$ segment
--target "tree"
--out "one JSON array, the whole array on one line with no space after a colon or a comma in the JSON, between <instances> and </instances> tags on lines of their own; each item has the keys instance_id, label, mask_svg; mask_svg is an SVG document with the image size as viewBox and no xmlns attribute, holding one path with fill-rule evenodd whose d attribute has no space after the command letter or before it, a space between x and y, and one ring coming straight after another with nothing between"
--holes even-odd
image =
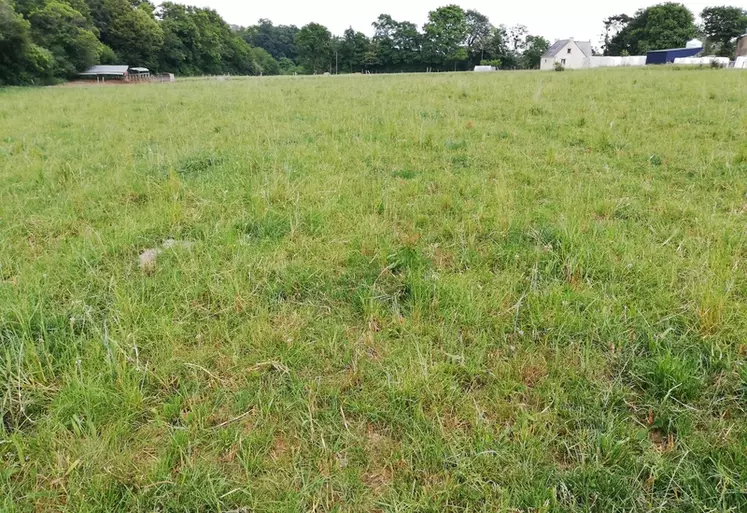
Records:
<instances>
[{"instance_id":1,"label":"tree","mask_svg":"<svg viewBox=\"0 0 747 513\"><path fill-rule=\"evenodd\" d=\"M344 32L344 35L340 43L339 53L339 57L342 69L347 72L351 73L362 70L365 66L365 57L370 48L370 41L363 33L354 31L351 27Z\"/></svg>"},{"instance_id":2,"label":"tree","mask_svg":"<svg viewBox=\"0 0 747 513\"><path fill-rule=\"evenodd\" d=\"M375 57L374 62L385 71L391 71L395 69L396 53L394 37L398 24L390 15L382 14L373 23L374 31L374 35L372 40Z\"/></svg>"},{"instance_id":3,"label":"tree","mask_svg":"<svg viewBox=\"0 0 747 513\"><path fill-rule=\"evenodd\" d=\"M99 55L102 50L102 45L98 39L96 30L85 16L68 4L55 0L51 0L42 7L31 12L29 18L33 40L50 51L53 57L52 72L54 76L62 78L72 78L79 72L99 62Z\"/></svg>"},{"instance_id":4,"label":"tree","mask_svg":"<svg viewBox=\"0 0 747 513\"><path fill-rule=\"evenodd\" d=\"M15 0L15 9L17 13L21 14L24 18L28 20L33 12L39 10L43 9L48 2L48 0ZM61 2L71 7L83 16L88 23L92 22L92 16L86 0L60 0Z\"/></svg>"},{"instance_id":5,"label":"tree","mask_svg":"<svg viewBox=\"0 0 747 513\"><path fill-rule=\"evenodd\" d=\"M550 45L549 41L542 37L530 35L526 37L525 45L525 49L521 57L522 67L529 69L536 69L540 67L542 55L549 49Z\"/></svg>"},{"instance_id":6,"label":"tree","mask_svg":"<svg viewBox=\"0 0 747 513\"><path fill-rule=\"evenodd\" d=\"M456 70L457 62L467 60L467 49L462 45L467 37L468 29L465 12L461 7L454 5L449 5L430 12L428 21L424 27L424 51L429 62L435 65L446 65L453 64Z\"/></svg>"},{"instance_id":7,"label":"tree","mask_svg":"<svg viewBox=\"0 0 747 513\"><path fill-rule=\"evenodd\" d=\"M12 5L5 0L0 0L0 84L12 84L19 83L20 74L25 70L27 63L27 55L31 44L30 33L30 25L21 15L16 13Z\"/></svg>"},{"instance_id":8,"label":"tree","mask_svg":"<svg viewBox=\"0 0 747 513\"><path fill-rule=\"evenodd\" d=\"M212 9L191 7L164 1L158 12L164 36L163 43L159 58L159 69L178 72L185 75L208 74L260 74L256 56L250 47L239 34L232 30L226 22Z\"/></svg>"},{"instance_id":9,"label":"tree","mask_svg":"<svg viewBox=\"0 0 747 513\"><path fill-rule=\"evenodd\" d=\"M402 71L414 71L417 69L422 69L422 51L423 37L414 23L405 21L397 23L394 35L394 43L396 51L396 57L395 62Z\"/></svg>"},{"instance_id":10,"label":"tree","mask_svg":"<svg viewBox=\"0 0 747 513\"><path fill-rule=\"evenodd\" d=\"M422 36L413 22L397 22L391 16L381 14L373 24L375 31L371 44L371 48L364 59L366 67L377 67L382 71L413 71L422 69Z\"/></svg>"},{"instance_id":11,"label":"tree","mask_svg":"<svg viewBox=\"0 0 747 513\"><path fill-rule=\"evenodd\" d=\"M279 75L281 71L279 64L268 51L263 48L258 47L256 48L252 48L252 56L255 63L256 72L265 75Z\"/></svg>"},{"instance_id":12,"label":"tree","mask_svg":"<svg viewBox=\"0 0 747 513\"><path fill-rule=\"evenodd\" d=\"M494 30L491 38L487 46L486 55L486 60L499 60L501 69L514 69L520 67L520 57L519 53L509 47L508 40L508 29L503 25L500 26Z\"/></svg>"},{"instance_id":13,"label":"tree","mask_svg":"<svg viewBox=\"0 0 747 513\"><path fill-rule=\"evenodd\" d=\"M101 41L113 50L122 63L137 66L157 67L158 56L164 41L164 34L162 28L155 19L151 4L144 2L136 5L130 0L89 0L94 23L99 31Z\"/></svg>"},{"instance_id":14,"label":"tree","mask_svg":"<svg viewBox=\"0 0 747 513\"><path fill-rule=\"evenodd\" d=\"M468 10L465 15L465 19L467 26L467 37L465 41L470 59L473 63L481 61L485 56L485 52L488 47L495 28L490 22L488 17L475 10Z\"/></svg>"},{"instance_id":15,"label":"tree","mask_svg":"<svg viewBox=\"0 0 747 513\"><path fill-rule=\"evenodd\" d=\"M703 32L710 43L715 44L718 55L733 58L735 51L735 39L745 33L747 26L747 11L738 7L733 7L721 6L719 7L707 7L701 12L701 17L703 21Z\"/></svg>"},{"instance_id":16,"label":"tree","mask_svg":"<svg viewBox=\"0 0 747 513\"><path fill-rule=\"evenodd\" d=\"M278 60L279 70L281 75L291 75L302 72L302 69L299 68L294 61L286 57L284 57Z\"/></svg>"},{"instance_id":17,"label":"tree","mask_svg":"<svg viewBox=\"0 0 747 513\"><path fill-rule=\"evenodd\" d=\"M299 53L299 60L306 70L314 74L327 70L330 62L331 40L331 34L327 28L322 25L315 23L311 23L301 28L297 35L295 43Z\"/></svg>"},{"instance_id":18,"label":"tree","mask_svg":"<svg viewBox=\"0 0 747 513\"><path fill-rule=\"evenodd\" d=\"M616 35L610 38L605 47L605 55L621 55L625 53L632 55L640 55L652 50L684 46L686 42L697 35L693 14L684 5L676 3L666 3L639 10L626 24L621 17L622 28Z\"/></svg>"},{"instance_id":19,"label":"tree","mask_svg":"<svg viewBox=\"0 0 747 513\"><path fill-rule=\"evenodd\" d=\"M623 49L622 47L626 44L621 38L617 38L618 34L629 25L633 18L628 15L623 13L618 15L611 16L604 20L605 31L603 35L605 55L620 55Z\"/></svg>"},{"instance_id":20,"label":"tree","mask_svg":"<svg viewBox=\"0 0 747 513\"><path fill-rule=\"evenodd\" d=\"M528 30L526 26L520 24L508 28L506 34L507 38L507 42L511 50L515 52L520 52L524 49L526 42L526 38L528 34Z\"/></svg>"},{"instance_id":21,"label":"tree","mask_svg":"<svg viewBox=\"0 0 747 513\"><path fill-rule=\"evenodd\" d=\"M414 71L422 67L422 36L414 23L394 21L390 15L381 15L373 24L375 32L372 42L372 48L365 59L367 66L376 66L383 71Z\"/></svg>"},{"instance_id":22,"label":"tree","mask_svg":"<svg viewBox=\"0 0 747 513\"><path fill-rule=\"evenodd\" d=\"M275 26L269 19L260 19L257 25L251 26L240 31L244 39L252 46L262 48L271 54L271 56L277 60L285 57L293 60L297 59L298 55L295 43L295 38L300 29L294 25L287 26L283 25Z\"/></svg>"}]
</instances>

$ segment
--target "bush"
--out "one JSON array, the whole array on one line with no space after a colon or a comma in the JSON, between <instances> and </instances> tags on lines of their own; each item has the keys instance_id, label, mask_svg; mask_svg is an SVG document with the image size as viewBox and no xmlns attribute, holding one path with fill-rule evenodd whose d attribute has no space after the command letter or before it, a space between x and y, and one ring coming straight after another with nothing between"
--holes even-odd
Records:
<instances>
[{"instance_id":1,"label":"bush","mask_svg":"<svg viewBox=\"0 0 747 513\"><path fill-rule=\"evenodd\" d=\"M303 69L295 64L291 59L284 57L279 60L279 68L280 74L285 75L293 75L294 73L303 74Z\"/></svg>"},{"instance_id":2,"label":"bush","mask_svg":"<svg viewBox=\"0 0 747 513\"><path fill-rule=\"evenodd\" d=\"M28 62L27 71L24 75L23 83L30 83L45 84L54 82L53 76L54 58L52 53L48 50L32 43L28 49L27 56Z\"/></svg>"},{"instance_id":3,"label":"bush","mask_svg":"<svg viewBox=\"0 0 747 513\"><path fill-rule=\"evenodd\" d=\"M502 61L499 59L493 59L489 60L482 60L479 65L486 66L491 66L495 68L495 69L499 69L501 66Z\"/></svg>"},{"instance_id":4,"label":"bush","mask_svg":"<svg viewBox=\"0 0 747 513\"><path fill-rule=\"evenodd\" d=\"M565 70L565 68L563 64L559 62L556 62L555 65L554 70L557 72L561 72Z\"/></svg>"},{"instance_id":5,"label":"bush","mask_svg":"<svg viewBox=\"0 0 747 513\"><path fill-rule=\"evenodd\" d=\"M257 47L252 49L254 59L258 66L258 72L265 75L280 75L280 64L272 56L269 52L262 48Z\"/></svg>"},{"instance_id":6,"label":"bush","mask_svg":"<svg viewBox=\"0 0 747 513\"><path fill-rule=\"evenodd\" d=\"M107 65L113 65L120 64L121 60L114 50L110 47L102 44L99 55L99 60L100 64Z\"/></svg>"}]
</instances>

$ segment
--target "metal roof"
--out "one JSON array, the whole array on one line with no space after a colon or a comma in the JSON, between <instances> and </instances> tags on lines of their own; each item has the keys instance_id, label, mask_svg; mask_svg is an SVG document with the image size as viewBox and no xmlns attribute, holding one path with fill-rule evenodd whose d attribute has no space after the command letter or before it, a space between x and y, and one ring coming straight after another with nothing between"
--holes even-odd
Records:
<instances>
[{"instance_id":1,"label":"metal roof","mask_svg":"<svg viewBox=\"0 0 747 513\"><path fill-rule=\"evenodd\" d=\"M698 49L702 51L703 47L695 47L693 48L671 48L667 49L651 50L646 53L670 52L686 50L691 50Z\"/></svg>"},{"instance_id":2,"label":"metal roof","mask_svg":"<svg viewBox=\"0 0 747 513\"><path fill-rule=\"evenodd\" d=\"M144 67L131 67L133 68L129 68L133 71L141 73L145 73L149 72L149 69Z\"/></svg>"},{"instance_id":3,"label":"metal roof","mask_svg":"<svg viewBox=\"0 0 747 513\"><path fill-rule=\"evenodd\" d=\"M129 68L129 65L97 65L89 68L84 72L80 73L80 75L109 75L122 76L126 74Z\"/></svg>"},{"instance_id":4,"label":"metal roof","mask_svg":"<svg viewBox=\"0 0 747 513\"><path fill-rule=\"evenodd\" d=\"M543 58L550 58L554 57L570 42L574 42L581 50L587 57L592 57L591 41L577 41L570 39L563 39L557 41L552 45L550 47L542 57Z\"/></svg>"}]
</instances>

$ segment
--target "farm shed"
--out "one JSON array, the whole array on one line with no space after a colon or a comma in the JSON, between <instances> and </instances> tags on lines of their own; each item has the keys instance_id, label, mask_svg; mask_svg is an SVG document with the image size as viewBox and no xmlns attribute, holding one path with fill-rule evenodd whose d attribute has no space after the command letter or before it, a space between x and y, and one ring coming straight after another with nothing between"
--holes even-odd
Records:
<instances>
[{"instance_id":1,"label":"farm shed","mask_svg":"<svg viewBox=\"0 0 747 513\"><path fill-rule=\"evenodd\" d=\"M129 77L135 80L139 80L141 81L150 79L150 72L148 68L140 67L133 67L128 70Z\"/></svg>"},{"instance_id":2,"label":"farm shed","mask_svg":"<svg viewBox=\"0 0 747 513\"><path fill-rule=\"evenodd\" d=\"M129 67L128 65L97 65L89 68L84 72L78 74L83 77L102 79L111 78L115 79L127 80Z\"/></svg>"},{"instance_id":3,"label":"farm shed","mask_svg":"<svg viewBox=\"0 0 747 513\"><path fill-rule=\"evenodd\" d=\"M589 67L592 54L591 42L587 41L575 41L573 38L556 41L541 58L540 70L554 70L556 63L561 65L566 69L581 69Z\"/></svg>"},{"instance_id":4,"label":"farm shed","mask_svg":"<svg viewBox=\"0 0 747 513\"><path fill-rule=\"evenodd\" d=\"M673 63L675 59L682 58L695 57L703 51L702 45L701 47L666 49L652 51L648 52L646 62L647 65L658 64L664 64Z\"/></svg>"},{"instance_id":5,"label":"farm shed","mask_svg":"<svg viewBox=\"0 0 747 513\"><path fill-rule=\"evenodd\" d=\"M496 70L493 66L484 66L480 65L482 66L475 66L474 71L475 72L491 72Z\"/></svg>"}]
</instances>

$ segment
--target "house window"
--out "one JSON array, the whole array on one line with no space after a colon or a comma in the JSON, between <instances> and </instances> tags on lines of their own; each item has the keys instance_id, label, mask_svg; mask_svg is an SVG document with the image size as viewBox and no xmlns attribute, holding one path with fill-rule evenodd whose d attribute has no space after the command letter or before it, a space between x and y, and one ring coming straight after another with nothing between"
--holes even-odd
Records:
<instances>
[{"instance_id":1,"label":"house window","mask_svg":"<svg viewBox=\"0 0 747 513\"><path fill-rule=\"evenodd\" d=\"M566 64L566 59L561 59L561 64L564 65Z\"/></svg>"},{"instance_id":2,"label":"house window","mask_svg":"<svg viewBox=\"0 0 747 513\"><path fill-rule=\"evenodd\" d=\"M572 53L572 49L570 48L567 49L567 54L571 54Z\"/></svg>"}]
</instances>

